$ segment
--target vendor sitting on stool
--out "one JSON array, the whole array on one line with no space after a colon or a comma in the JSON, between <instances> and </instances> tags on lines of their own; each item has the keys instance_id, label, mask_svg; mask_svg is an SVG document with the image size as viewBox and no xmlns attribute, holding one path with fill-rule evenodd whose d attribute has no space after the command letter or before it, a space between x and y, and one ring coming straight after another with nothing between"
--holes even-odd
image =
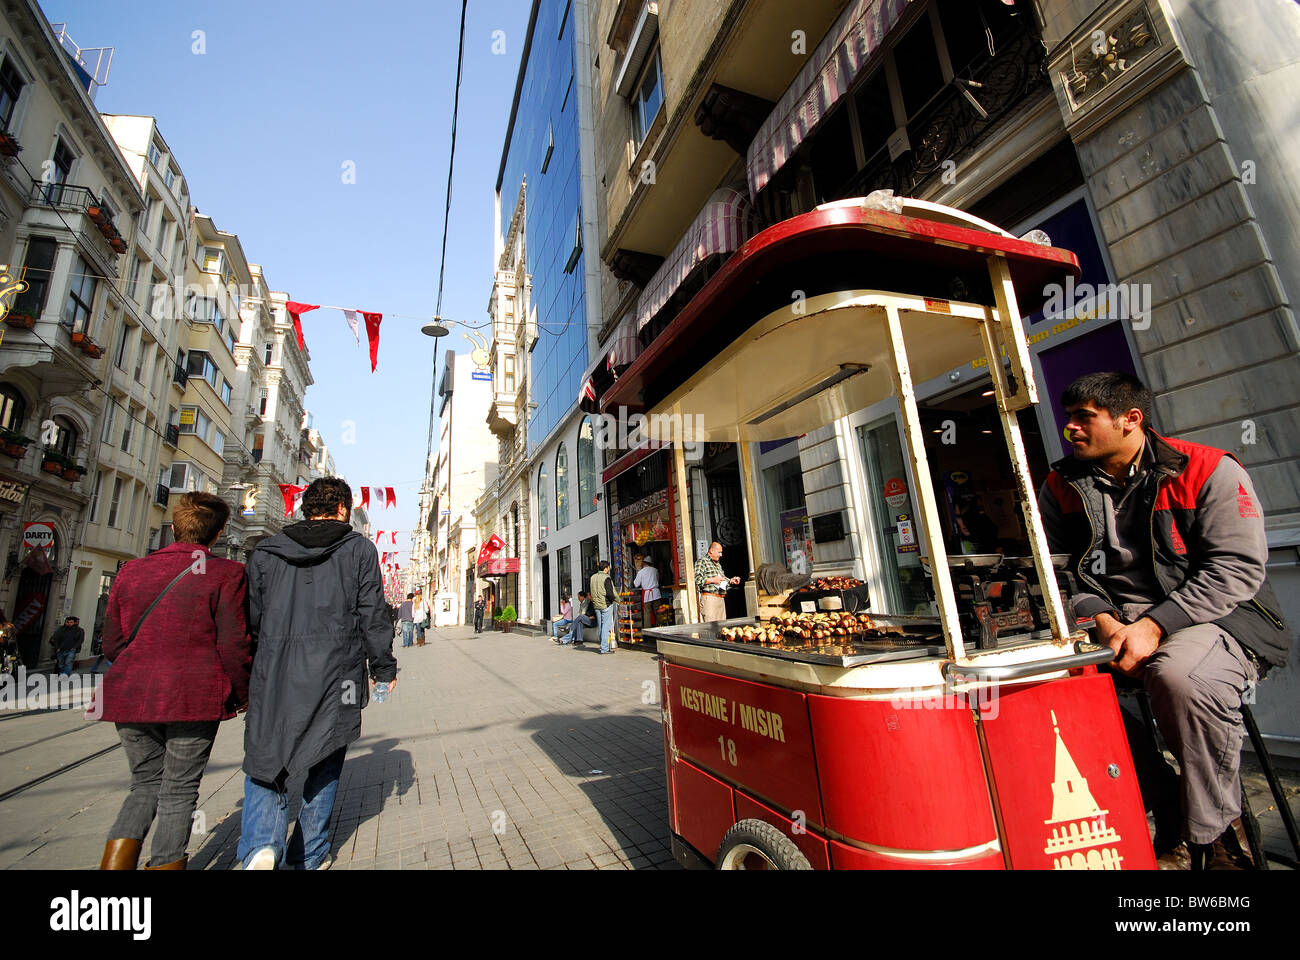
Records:
<instances>
[{"instance_id":1,"label":"vendor sitting on stool","mask_svg":"<svg viewBox=\"0 0 1300 960\"><path fill-rule=\"evenodd\" d=\"M1290 640L1265 570L1268 548L1259 503L1246 470L1226 451L1158 435L1150 428L1151 392L1135 377L1125 373L1095 373L1076 380L1062 395L1073 456L1057 462L1038 496L1050 549L1069 553L1082 591L1073 598L1078 616L1095 618L1097 640L1116 651L1112 667L1145 686L1161 733L1181 767L1181 779L1174 774L1143 727L1123 710L1141 792L1156 819L1156 855L1166 868L1176 865L1186 840L1193 868L1244 869L1253 866L1240 841L1240 759L1243 694L1270 664L1286 664Z\"/></svg>"},{"instance_id":2,"label":"vendor sitting on stool","mask_svg":"<svg viewBox=\"0 0 1300 960\"><path fill-rule=\"evenodd\" d=\"M713 540L705 557L700 558L695 564L695 582L700 594L701 622L726 620L725 595L728 585L739 585L740 577L726 578L719 561L722 555L722 545L718 542Z\"/></svg>"}]
</instances>

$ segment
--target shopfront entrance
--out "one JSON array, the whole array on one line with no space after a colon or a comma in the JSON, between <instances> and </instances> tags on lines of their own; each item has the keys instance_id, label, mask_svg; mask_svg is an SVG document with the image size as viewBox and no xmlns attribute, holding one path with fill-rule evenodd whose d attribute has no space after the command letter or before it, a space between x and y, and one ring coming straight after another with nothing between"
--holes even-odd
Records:
<instances>
[{"instance_id":1,"label":"shopfront entrance","mask_svg":"<svg viewBox=\"0 0 1300 960\"><path fill-rule=\"evenodd\" d=\"M746 536L746 521L738 459L738 446L734 444L711 443L706 446L703 467L708 493L708 518L710 539L719 542L724 549L721 563L724 573L729 577L740 577L742 583L750 577L750 560ZM733 588L726 593L726 614L728 618L744 617L746 613L746 601L743 589Z\"/></svg>"}]
</instances>

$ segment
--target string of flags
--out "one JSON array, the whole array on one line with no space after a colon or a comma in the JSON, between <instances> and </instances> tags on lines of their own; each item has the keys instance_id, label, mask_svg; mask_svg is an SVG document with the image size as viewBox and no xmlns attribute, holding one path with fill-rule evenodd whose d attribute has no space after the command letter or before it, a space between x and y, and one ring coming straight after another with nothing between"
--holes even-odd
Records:
<instances>
[{"instance_id":1,"label":"string of flags","mask_svg":"<svg viewBox=\"0 0 1300 960\"><path fill-rule=\"evenodd\" d=\"M358 313L363 318L368 340L370 362L372 374L376 370L380 336L380 327L383 317L383 313L325 305L324 309L335 309L341 311L353 334L358 346L360 345L359 330L357 319ZM290 316L297 344L300 351L305 348L301 320L303 314L322 308L322 305L304 303L296 301L287 301L285 307Z\"/></svg>"},{"instance_id":2,"label":"string of flags","mask_svg":"<svg viewBox=\"0 0 1300 960\"><path fill-rule=\"evenodd\" d=\"M397 497L393 487L370 487L362 486L360 490L360 497L354 496L354 503L359 499L360 508L369 509L372 492L377 505L387 509L397 506ZM302 494L307 487L303 485L280 483L278 486L282 496L286 518L290 517L299 509Z\"/></svg>"}]
</instances>

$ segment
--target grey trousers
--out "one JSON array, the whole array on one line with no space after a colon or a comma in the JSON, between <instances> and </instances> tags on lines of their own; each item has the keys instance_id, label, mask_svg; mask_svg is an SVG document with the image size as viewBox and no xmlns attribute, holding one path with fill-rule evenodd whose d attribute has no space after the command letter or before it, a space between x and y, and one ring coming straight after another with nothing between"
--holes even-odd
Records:
<instances>
[{"instance_id":1,"label":"grey trousers","mask_svg":"<svg viewBox=\"0 0 1300 960\"><path fill-rule=\"evenodd\" d=\"M726 619L726 602L724 597L701 592L700 594L701 622L721 621Z\"/></svg>"},{"instance_id":2,"label":"grey trousers","mask_svg":"<svg viewBox=\"0 0 1300 960\"><path fill-rule=\"evenodd\" d=\"M130 791L110 831L109 839L144 839L156 815L157 821L151 846L150 865L159 866L185 858L201 781L219 725L218 721L156 724L116 724L132 775Z\"/></svg>"},{"instance_id":3,"label":"grey trousers","mask_svg":"<svg viewBox=\"0 0 1300 960\"><path fill-rule=\"evenodd\" d=\"M1232 821L1241 815L1240 754L1244 730L1241 712L1242 696L1258 674L1235 639L1216 624L1197 624L1168 636L1147 661L1141 676L1158 728L1182 770L1178 786L1183 822L1183 839L1205 845L1217 839ZM1168 780L1168 766L1160 758L1161 773L1149 757L1139 757L1141 746L1134 744L1134 762L1144 797L1150 804ZM1127 620L1133 613L1128 604L1123 610Z\"/></svg>"}]
</instances>

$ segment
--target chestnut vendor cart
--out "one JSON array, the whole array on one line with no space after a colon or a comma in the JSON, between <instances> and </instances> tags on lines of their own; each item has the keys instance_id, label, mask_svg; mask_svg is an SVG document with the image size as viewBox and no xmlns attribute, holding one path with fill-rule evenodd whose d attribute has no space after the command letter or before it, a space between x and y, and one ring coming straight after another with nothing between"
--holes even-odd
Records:
<instances>
[{"instance_id":1,"label":"chestnut vendor cart","mask_svg":"<svg viewBox=\"0 0 1300 960\"><path fill-rule=\"evenodd\" d=\"M646 629L659 653L670 821L675 856L684 863L731 869L851 868L1118 869L1155 868L1146 820L1111 678L1095 669L1113 653L1086 640L1063 601L1035 500L1017 415L1039 401L1018 304L1037 309L1078 267L1075 257L1040 237L1021 240L959 211L885 194L827 205L774 226L744 244L658 339L687 355L705 331L714 340L708 365L691 370L652 352L671 349L656 342L618 384L613 402L637 395L650 415L702 416L707 441L739 442L751 558L757 523L748 442L799 436L892 395L898 398L922 518L920 547L931 568L938 617L873 616L875 629L835 644L745 643L723 638L718 631L753 619ZM968 562L946 553L913 385L981 359L1003 357L989 364L996 405L1033 555L1020 563L1037 575L1040 627L978 643L959 613L952 569ZM693 568L683 453L675 450L687 568ZM688 620L700 619L691 596Z\"/></svg>"}]
</instances>

